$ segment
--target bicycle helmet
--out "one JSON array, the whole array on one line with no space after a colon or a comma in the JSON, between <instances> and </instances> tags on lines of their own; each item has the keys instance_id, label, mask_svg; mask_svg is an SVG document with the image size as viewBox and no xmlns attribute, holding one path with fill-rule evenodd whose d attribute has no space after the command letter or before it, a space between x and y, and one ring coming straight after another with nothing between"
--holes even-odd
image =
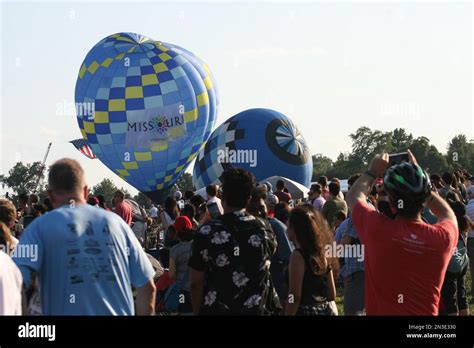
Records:
<instances>
[{"instance_id":1,"label":"bicycle helmet","mask_svg":"<svg viewBox=\"0 0 474 348\"><path fill-rule=\"evenodd\" d=\"M388 192L392 194L396 197L402 197L414 201L425 201L431 194L431 185L429 177L426 172L422 170L420 166L406 162L388 168L384 177L384 186Z\"/></svg>"}]
</instances>

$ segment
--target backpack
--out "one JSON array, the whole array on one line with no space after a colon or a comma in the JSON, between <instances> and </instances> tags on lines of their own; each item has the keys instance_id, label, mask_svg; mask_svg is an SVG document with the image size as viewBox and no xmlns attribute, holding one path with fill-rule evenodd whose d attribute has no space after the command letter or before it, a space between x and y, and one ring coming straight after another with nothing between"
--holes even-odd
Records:
<instances>
[{"instance_id":1,"label":"backpack","mask_svg":"<svg viewBox=\"0 0 474 348\"><path fill-rule=\"evenodd\" d=\"M467 266L469 259L467 254L466 241L464 236L460 235L459 236L458 242L450 261L448 265L447 271L454 273L459 273Z\"/></svg>"},{"instance_id":2,"label":"backpack","mask_svg":"<svg viewBox=\"0 0 474 348\"><path fill-rule=\"evenodd\" d=\"M171 313L176 312L178 311L179 305L180 286L179 286L178 282L176 282L169 286L164 295L164 306L166 311Z\"/></svg>"},{"instance_id":3,"label":"backpack","mask_svg":"<svg viewBox=\"0 0 474 348\"><path fill-rule=\"evenodd\" d=\"M158 313L166 313L167 311L165 301L165 297L168 291L175 282L169 278L169 272L167 269L159 278L155 283L156 289L157 290L156 295L156 302L155 311Z\"/></svg>"},{"instance_id":4,"label":"backpack","mask_svg":"<svg viewBox=\"0 0 474 348\"><path fill-rule=\"evenodd\" d=\"M174 313L178 311L179 306L179 302L182 285L182 280L174 281L169 278L169 271L165 271L156 284L157 291L156 308L156 312ZM186 279L188 272L186 272L183 278Z\"/></svg>"}]
</instances>

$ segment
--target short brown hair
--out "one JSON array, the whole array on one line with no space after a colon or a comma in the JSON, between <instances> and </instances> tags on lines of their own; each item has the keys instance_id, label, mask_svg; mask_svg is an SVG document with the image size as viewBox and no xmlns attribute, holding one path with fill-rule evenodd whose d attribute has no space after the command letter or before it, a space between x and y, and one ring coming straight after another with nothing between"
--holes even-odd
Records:
<instances>
[{"instance_id":1,"label":"short brown hair","mask_svg":"<svg viewBox=\"0 0 474 348\"><path fill-rule=\"evenodd\" d=\"M80 191L83 187L84 183L84 172L82 168L76 160L64 158L57 161L50 167L48 179L48 189L54 192L65 193L71 193Z\"/></svg>"},{"instance_id":2,"label":"short brown hair","mask_svg":"<svg viewBox=\"0 0 474 348\"><path fill-rule=\"evenodd\" d=\"M118 196L123 200L125 197L124 193L120 190L118 190L114 193L114 197Z\"/></svg>"},{"instance_id":3,"label":"short brown hair","mask_svg":"<svg viewBox=\"0 0 474 348\"><path fill-rule=\"evenodd\" d=\"M5 223L8 227L12 225L15 221L17 216L16 208L12 202L6 199L0 199L0 222L1 222Z\"/></svg>"},{"instance_id":4,"label":"short brown hair","mask_svg":"<svg viewBox=\"0 0 474 348\"><path fill-rule=\"evenodd\" d=\"M31 194L28 199L29 205L33 205L38 203L39 202L39 198L38 195L34 194Z\"/></svg>"},{"instance_id":5,"label":"short brown hair","mask_svg":"<svg viewBox=\"0 0 474 348\"><path fill-rule=\"evenodd\" d=\"M340 184L337 182L331 182L329 185L329 191L333 196L337 196L339 194L340 190Z\"/></svg>"},{"instance_id":6,"label":"short brown hair","mask_svg":"<svg viewBox=\"0 0 474 348\"><path fill-rule=\"evenodd\" d=\"M318 183L311 185L310 191L319 193L320 195L322 192L322 188L320 184Z\"/></svg>"},{"instance_id":7,"label":"short brown hair","mask_svg":"<svg viewBox=\"0 0 474 348\"><path fill-rule=\"evenodd\" d=\"M217 186L215 184L211 184L206 187L206 193L211 196L213 197L217 195Z\"/></svg>"}]
</instances>

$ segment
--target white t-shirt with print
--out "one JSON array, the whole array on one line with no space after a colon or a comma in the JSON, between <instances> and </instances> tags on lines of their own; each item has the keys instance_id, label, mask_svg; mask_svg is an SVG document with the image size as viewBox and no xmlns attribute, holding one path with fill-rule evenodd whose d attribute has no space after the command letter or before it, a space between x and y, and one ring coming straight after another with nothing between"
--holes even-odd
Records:
<instances>
[{"instance_id":1,"label":"white t-shirt with print","mask_svg":"<svg viewBox=\"0 0 474 348\"><path fill-rule=\"evenodd\" d=\"M0 315L22 315L22 301L21 297L22 285L22 276L20 271L18 268L8 255L2 251L0 251Z\"/></svg>"}]
</instances>

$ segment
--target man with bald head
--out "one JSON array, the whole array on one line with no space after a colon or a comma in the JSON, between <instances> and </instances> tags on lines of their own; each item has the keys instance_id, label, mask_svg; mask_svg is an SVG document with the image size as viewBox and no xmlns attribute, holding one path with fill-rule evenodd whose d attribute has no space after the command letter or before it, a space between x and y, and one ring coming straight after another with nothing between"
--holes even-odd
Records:
<instances>
[{"instance_id":1,"label":"man with bald head","mask_svg":"<svg viewBox=\"0 0 474 348\"><path fill-rule=\"evenodd\" d=\"M102 209L98 209L87 204L88 190L83 170L77 161L70 159L61 159L53 164L50 168L48 180L48 193L54 210L34 220L23 233L19 246L21 251L13 258L23 274L24 289L28 289L31 284L32 274L36 273L39 279L42 310L43 315L134 315L152 315L154 310L155 287L153 281L154 271L147 257L129 226L117 215ZM135 305L132 293L132 286L138 289Z\"/></svg>"}]
</instances>

